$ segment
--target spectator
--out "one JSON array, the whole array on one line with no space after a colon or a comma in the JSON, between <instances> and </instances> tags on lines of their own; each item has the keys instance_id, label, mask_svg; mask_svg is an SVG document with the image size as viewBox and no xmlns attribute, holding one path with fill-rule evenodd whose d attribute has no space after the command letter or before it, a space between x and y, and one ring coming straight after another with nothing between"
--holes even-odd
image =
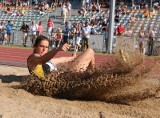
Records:
<instances>
[{"instance_id":1,"label":"spectator","mask_svg":"<svg viewBox=\"0 0 160 118\"><path fill-rule=\"evenodd\" d=\"M147 9L145 9L143 14L144 16L144 18L149 18L149 10Z\"/></svg>"},{"instance_id":2,"label":"spectator","mask_svg":"<svg viewBox=\"0 0 160 118\"><path fill-rule=\"evenodd\" d=\"M91 29L91 34L98 34L98 33L95 28L95 25L94 24L90 25L92 26Z\"/></svg>"},{"instance_id":3,"label":"spectator","mask_svg":"<svg viewBox=\"0 0 160 118\"><path fill-rule=\"evenodd\" d=\"M91 12L90 18L90 22L91 24L95 24L95 15L92 13Z\"/></svg>"},{"instance_id":4,"label":"spectator","mask_svg":"<svg viewBox=\"0 0 160 118\"><path fill-rule=\"evenodd\" d=\"M122 24L121 22L120 25L118 25L117 29L118 35L122 35L125 29L123 25Z\"/></svg>"},{"instance_id":5,"label":"spectator","mask_svg":"<svg viewBox=\"0 0 160 118\"><path fill-rule=\"evenodd\" d=\"M7 38L6 27L3 20L2 22L1 20L0 29L1 36L2 42L2 43L4 46L6 42L7 44Z\"/></svg>"},{"instance_id":6,"label":"spectator","mask_svg":"<svg viewBox=\"0 0 160 118\"><path fill-rule=\"evenodd\" d=\"M80 45L81 42L81 38L82 40L81 35L81 31L80 27L76 27L75 36L75 49L76 53L80 48L81 50L81 43Z\"/></svg>"},{"instance_id":7,"label":"spectator","mask_svg":"<svg viewBox=\"0 0 160 118\"><path fill-rule=\"evenodd\" d=\"M57 47L59 47L61 43L62 37L62 31L59 27L56 32L55 45Z\"/></svg>"},{"instance_id":8,"label":"spectator","mask_svg":"<svg viewBox=\"0 0 160 118\"><path fill-rule=\"evenodd\" d=\"M23 8L20 10L21 15L24 16L25 16L26 12Z\"/></svg>"},{"instance_id":9,"label":"spectator","mask_svg":"<svg viewBox=\"0 0 160 118\"><path fill-rule=\"evenodd\" d=\"M85 6L85 0L82 0L82 5L80 6Z\"/></svg>"},{"instance_id":10,"label":"spectator","mask_svg":"<svg viewBox=\"0 0 160 118\"><path fill-rule=\"evenodd\" d=\"M154 14L155 16L156 12L154 8L152 8L149 12L149 18L152 18L153 16Z\"/></svg>"},{"instance_id":11,"label":"spectator","mask_svg":"<svg viewBox=\"0 0 160 118\"><path fill-rule=\"evenodd\" d=\"M120 15L119 17L119 12L117 12L115 16L115 22L118 23L119 23Z\"/></svg>"},{"instance_id":12,"label":"spectator","mask_svg":"<svg viewBox=\"0 0 160 118\"><path fill-rule=\"evenodd\" d=\"M43 16L44 14L45 16L45 11L43 6L39 7L39 14Z\"/></svg>"},{"instance_id":13,"label":"spectator","mask_svg":"<svg viewBox=\"0 0 160 118\"><path fill-rule=\"evenodd\" d=\"M92 11L98 11L98 9L96 3L93 3L92 7Z\"/></svg>"},{"instance_id":14,"label":"spectator","mask_svg":"<svg viewBox=\"0 0 160 118\"><path fill-rule=\"evenodd\" d=\"M23 7L27 7L28 4L24 2L22 4Z\"/></svg>"},{"instance_id":15,"label":"spectator","mask_svg":"<svg viewBox=\"0 0 160 118\"><path fill-rule=\"evenodd\" d=\"M38 28L38 27L34 20L33 20L30 26L31 36L32 44L33 46L35 41Z\"/></svg>"},{"instance_id":16,"label":"spectator","mask_svg":"<svg viewBox=\"0 0 160 118\"><path fill-rule=\"evenodd\" d=\"M67 15L68 10L67 9L65 4L63 4L62 7L62 14L63 20L63 24L65 24Z\"/></svg>"},{"instance_id":17,"label":"spectator","mask_svg":"<svg viewBox=\"0 0 160 118\"><path fill-rule=\"evenodd\" d=\"M13 12L11 16L13 16L14 17L20 15L15 12Z\"/></svg>"},{"instance_id":18,"label":"spectator","mask_svg":"<svg viewBox=\"0 0 160 118\"><path fill-rule=\"evenodd\" d=\"M41 20L38 24L37 35L38 36L43 35L43 28Z\"/></svg>"},{"instance_id":19,"label":"spectator","mask_svg":"<svg viewBox=\"0 0 160 118\"><path fill-rule=\"evenodd\" d=\"M14 24L10 21L8 21L8 23L6 27L7 33L8 45L10 45L11 41L10 43L12 31L13 25Z\"/></svg>"},{"instance_id":20,"label":"spectator","mask_svg":"<svg viewBox=\"0 0 160 118\"><path fill-rule=\"evenodd\" d=\"M91 30L91 27L90 27L88 22L86 22L85 25L86 26L82 28L82 35L83 47L84 51L86 48L89 48L89 42Z\"/></svg>"},{"instance_id":21,"label":"spectator","mask_svg":"<svg viewBox=\"0 0 160 118\"><path fill-rule=\"evenodd\" d=\"M141 9L144 9L146 4L144 1L141 1L140 6Z\"/></svg>"},{"instance_id":22,"label":"spectator","mask_svg":"<svg viewBox=\"0 0 160 118\"><path fill-rule=\"evenodd\" d=\"M107 29L107 21L105 19L102 23L102 24L101 28L104 33Z\"/></svg>"},{"instance_id":23,"label":"spectator","mask_svg":"<svg viewBox=\"0 0 160 118\"><path fill-rule=\"evenodd\" d=\"M132 30L128 27L127 27L124 33L125 36L131 36L132 34Z\"/></svg>"},{"instance_id":24,"label":"spectator","mask_svg":"<svg viewBox=\"0 0 160 118\"><path fill-rule=\"evenodd\" d=\"M59 3L53 2L52 1L51 6L52 10L53 8L57 8L57 4Z\"/></svg>"},{"instance_id":25,"label":"spectator","mask_svg":"<svg viewBox=\"0 0 160 118\"><path fill-rule=\"evenodd\" d=\"M7 6L6 13L7 14L11 13L11 9L8 7Z\"/></svg>"},{"instance_id":26,"label":"spectator","mask_svg":"<svg viewBox=\"0 0 160 118\"><path fill-rule=\"evenodd\" d=\"M72 7L70 2L68 0L67 4L68 14L69 19L71 16L71 7Z\"/></svg>"},{"instance_id":27,"label":"spectator","mask_svg":"<svg viewBox=\"0 0 160 118\"><path fill-rule=\"evenodd\" d=\"M44 6L44 9L47 10L49 9L49 6L47 2Z\"/></svg>"},{"instance_id":28,"label":"spectator","mask_svg":"<svg viewBox=\"0 0 160 118\"><path fill-rule=\"evenodd\" d=\"M151 27L149 27L148 30L147 34L148 38L148 56L151 56L153 52L154 40L155 34Z\"/></svg>"},{"instance_id":29,"label":"spectator","mask_svg":"<svg viewBox=\"0 0 160 118\"><path fill-rule=\"evenodd\" d=\"M68 22L65 22L65 25L62 30L63 34L63 44L68 43L69 43L69 38L70 30L71 30L68 24Z\"/></svg>"},{"instance_id":30,"label":"spectator","mask_svg":"<svg viewBox=\"0 0 160 118\"><path fill-rule=\"evenodd\" d=\"M135 23L137 20L137 19L133 14L130 18L129 22L131 23Z\"/></svg>"},{"instance_id":31,"label":"spectator","mask_svg":"<svg viewBox=\"0 0 160 118\"><path fill-rule=\"evenodd\" d=\"M144 42L145 34L144 27L141 27L141 29L139 33L139 49L140 53L144 54Z\"/></svg>"},{"instance_id":32,"label":"spectator","mask_svg":"<svg viewBox=\"0 0 160 118\"><path fill-rule=\"evenodd\" d=\"M153 8L158 9L159 9L159 2L157 1L153 3Z\"/></svg>"},{"instance_id":33,"label":"spectator","mask_svg":"<svg viewBox=\"0 0 160 118\"><path fill-rule=\"evenodd\" d=\"M22 27L20 29L23 33L23 46L26 47L26 43L28 38L29 27L24 20Z\"/></svg>"},{"instance_id":34,"label":"spectator","mask_svg":"<svg viewBox=\"0 0 160 118\"><path fill-rule=\"evenodd\" d=\"M77 21L76 20L73 24L73 26L71 28L70 33L71 31L70 36L72 33L72 40L75 39L76 35L76 32L79 27L79 25Z\"/></svg>"},{"instance_id":35,"label":"spectator","mask_svg":"<svg viewBox=\"0 0 160 118\"><path fill-rule=\"evenodd\" d=\"M127 11L127 7L123 5L121 6L122 14L125 15L126 15Z\"/></svg>"},{"instance_id":36,"label":"spectator","mask_svg":"<svg viewBox=\"0 0 160 118\"><path fill-rule=\"evenodd\" d=\"M82 16L86 16L87 10L85 7L82 7L81 10L81 14Z\"/></svg>"},{"instance_id":37,"label":"spectator","mask_svg":"<svg viewBox=\"0 0 160 118\"><path fill-rule=\"evenodd\" d=\"M54 24L51 18L49 18L47 24L47 32L49 39L50 39L52 28L53 30Z\"/></svg>"},{"instance_id":38,"label":"spectator","mask_svg":"<svg viewBox=\"0 0 160 118\"><path fill-rule=\"evenodd\" d=\"M88 10L90 6L90 0L85 0L86 9Z\"/></svg>"},{"instance_id":39,"label":"spectator","mask_svg":"<svg viewBox=\"0 0 160 118\"><path fill-rule=\"evenodd\" d=\"M99 13L101 10L101 6L98 2L97 5L97 9Z\"/></svg>"}]
</instances>

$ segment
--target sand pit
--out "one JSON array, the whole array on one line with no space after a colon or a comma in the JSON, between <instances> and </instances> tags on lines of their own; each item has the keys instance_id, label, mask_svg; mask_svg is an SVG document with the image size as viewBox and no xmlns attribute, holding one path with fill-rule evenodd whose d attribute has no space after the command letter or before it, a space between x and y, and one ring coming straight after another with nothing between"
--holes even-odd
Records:
<instances>
[{"instance_id":1,"label":"sand pit","mask_svg":"<svg viewBox=\"0 0 160 118\"><path fill-rule=\"evenodd\" d=\"M144 72L143 76L136 80L128 81L129 77L124 82L120 83L121 86L116 87L117 83L113 84L115 89L109 89L107 93L103 94L98 94L94 97L92 93L93 100L80 100L76 99L72 100L68 100L63 98L65 96L60 96L64 99L34 95L24 90L19 88L21 80L28 74L27 68L19 68L13 67L1 66L0 73L0 78L2 81L0 84L0 104L1 108L0 111L0 115L6 118L14 118L12 117L20 118L24 117L29 118L37 118L41 117L46 118L54 118L52 117L67 118L69 117L74 118L76 117L97 118L107 117L112 118L131 118L135 117L154 118L160 118L159 108L160 104L160 98L158 97L159 89L159 79L160 81L159 70L160 70L157 66L151 69L147 70L149 72ZM141 71L137 69L138 72L134 72L137 77L142 75L138 73ZM124 86L127 82L129 86Z\"/></svg>"}]
</instances>

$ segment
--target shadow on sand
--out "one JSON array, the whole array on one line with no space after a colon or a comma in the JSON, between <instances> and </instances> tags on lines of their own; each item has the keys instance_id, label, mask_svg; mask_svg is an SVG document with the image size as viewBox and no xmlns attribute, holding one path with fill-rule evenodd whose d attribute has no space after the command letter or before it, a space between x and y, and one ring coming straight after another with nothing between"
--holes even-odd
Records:
<instances>
[{"instance_id":1,"label":"shadow on sand","mask_svg":"<svg viewBox=\"0 0 160 118\"><path fill-rule=\"evenodd\" d=\"M25 79L23 78L27 76L23 76L11 75L0 75L0 78L3 83L7 83L16 82L21 82L23 80Z\"/></svg>"}]
</instances>

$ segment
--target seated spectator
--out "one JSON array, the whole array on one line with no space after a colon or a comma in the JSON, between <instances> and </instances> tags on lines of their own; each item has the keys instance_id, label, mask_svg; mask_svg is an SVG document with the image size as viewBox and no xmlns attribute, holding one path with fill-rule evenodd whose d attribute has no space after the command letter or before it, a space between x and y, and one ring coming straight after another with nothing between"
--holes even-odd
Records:
<instances>
[{"instance_id":1,"label":"seated spectator","mask_svg":"<svg viewBox=\"0 0 160 118\"><path fill-rule=\"evenodd\" d=\"M1 2L0 4L0 9L1 9L3 5L2 4Z\"/></svg>"},{"instance_id":2,"label":"seated spectator","mask_svg":"<svg viewBox=\"0 0 160 118\"><path fill-rule=\"evenodd\" d=\"M95 23L95 15L92 13L91 12L90 19L90 23L93 24Z\"/></svg>"},{"instance_id":3,"label":"seated spectator","mask_svg":"<svg viewBox=\"0 0 160 118\"><path fill-rule=\"evenodd\" d=\"M148 9L145 9L143 14L144 16L144 18L149 18L149 14L150 16L149 11Z\"/></svg>"},{"instance_id":4,"label":"seated spectator","mask_svg":"<svg viewBox=\"0 0 160 118\"><path fill-rule=\"evenodd\" d=\"M20 10L21 15L24 16L25 16L26 12L23 8Z\"/></svg>"},{"instance_id":5,"label":"seated spectator","mask_svg":"<svg viewBox=\"0 0 160 118\"><path fill-rule=\"evenodd\" d=\"M25 7L29 6L28 5L27 3L23 2L22 1L22 6Z\"/></svg>"},{"instance_id":6,"label":"seated spectator","mask_svg":"<svg viewBox=\"0 0 160 118\"><path fill-rule=\"evenodd\" d=\"M6 13L7 14L11 13L11 9L8 7L7 6Z\"/></svg>"},{"instance_id":7,"label":"seated spectator","mask_svg":"<svg viewBox=\"0 0 160 118\"><path fill-rule=\"evenodd\" d=\"M130 18L129 22L133 23L137 21L137 19L133 14Z\"/></svg>"},{"instance_id":8,"label":"seated spectator","mask_svg":"<svg viewBox=\"0 0 160 118\"><path fill-rule=\"evenodd\" d=\"M117 13L122 13L122 6L120 6L116 9L116 13L119 12Z\"/></svg>"},{"instance_id":9,"label":"seated spectator","mask_svg":"<svg viewBox=\"0 0 160 118\"><path fill-rule=\"evenodd\" d=\"M158 9L159 9L159 2L157 1L153 3L153 8Z\"/></svg>"},{"instance_id":10,"label":"seated spectator","mask_svg":"<svg viewBox=\"0 0 160 118\"><path fill-rule=\"evenodd\" d=\"M52 2L51 5L51 7L52 9L57 7L57 3L56 2Z\"/></svg>"},{"instance_id":11,"label":"seated spectator","mask_svg":"<svg viewBox=\"0 0 160 118\"><path fill-rule=\"evenodd\" d=\"M156 11L153 7L149 12L149 18L152 18L154 14L155 16L156 12Z\"/></svg>"},{"instance_id":12,"label":"seated spectator","mask_svg":"<svg viewBox=\"0 0 160 118\"><path fill-rule=\"evenodd\" d=\"M49 9L49 5L47 3L44 5L44 9L47 10Z\"/></svg>"},{"instance_id":13,"label":"seated spectator","mask_svg":"<svg viewBox=\"0 0 160 118\"><path fill-rule=\"evenodd\" d=\"M81 12L82 16L86 16L87 11L85 7L82 7Z\"/></svg>"},{"instance_id":14,"label":"seated spectator","mask_svg":"<svg viewBox=\"0 0 160 118\"><path fill-rule=\"evenodd\" d=\"M97 3L97 9L100 13L101 9L101 5Z\"/></svg>"},{"instance_id":15,"label":"seated spectator","mask_svg":"<svg viewBox=\"0 0 160 118\"><path fill-rule=\"evenodd\" d=\"M20 5L21 9L23 6L23 2L21 0Z\"/></svg>"},{"instance_id":16,"label":"seated spectator","mask_svg":"<svg viewBox=\"0 0 160 118\"><path fill-rule=\"evenodd\" d=\"M94 2L92 6L92 11L98 11L98 10L97 6Z\"/></svg>"},{"instance_id":17,"label":"seated spectator","mask_svg":"<svg viewBox=\"0 0 160 118\"><path fill-rule=\"evenodd\" d=\"M124 33L125 36L131 36L132 34L132 30L128 27L127 27Z\"/></svg>"},{"instance_id":18,"label":"seated spectator","mask_svg":"<svg viewBox=\"0 0 160 118\"><path fill-rule=\"evenodd\" d=\"M120 5L116 11L117 12L121 13L126 14L126 10L127 11L125 6L124 5Z\"/></svg>"},{"instance_id":19,"label":"seated spectator","mask_svg":"<svg viewBox=\"0 0 160 118\"><path fill-rule=\"evenodd\" d=\"M40 7L39 8L39 14L43 16L45 14L45 10L43 6L42 6Z\"/></svg>"},{"instance_id":20,"label":"seated spectator","mask_svg":"<svg viewBox=\"0 0 160 118\"><path fill-rule=\"evenodd\" d=\"M78 9L78 15L81 16L85 16L87 12L85 7L80 7L82 8Z\"/></svg>"},{"instance_id":21,"label":"seated spectator","mask_svg":"<svg viewBox=\"0 0 160 118\"><path fill-rule=\"evenodd\" d=\"M82 9L78 9L78 15L81 16L82 15L81 10Z\"/></svg>"},{"instance_id":22,"label":"seated spectator","mask_svg":"<svg viewBox=\"0 0 160 118\"><path fill-rule=\"evenodd\" d=\"M39 9L41 12L45 12L45 10L44 5L40 6L39 5Z\"/></svg>"},{"instance_id":23,"label":"seated spectator","mask_svg":"<svg viewBox=\"0 0 160 118\"><path fill-rule=\"evenodd\" d=\"M127 9L127 7L123 5L121 9L122 10L122 14L126 15Z\"/></svg>"},{"instance_id":24,"label":"seated spectator","mask_svg":"<svg viewBox=\"0 0 160 118\"><path fill-rule=\"evenodd\" d=\"M145 8L145 2L142 1L140 4L140 8L143 9Z\"/></svg>"},{"instance_id":25,"label":"seated spectator","mask_svg":"<svg viewBox=\"0 0 160 118\"><path fill-rule=\"evenodd\" d=\"M122 24L121 22L119 26L118 24L117 31L118 35L122 35L125 29L123 25Z\"/></svg>"},{"instance_id":26,"label":"seated spectator","mask_svg":"<svg viewBox=\"0 0 160 118\"><path fill-rule=\"evenodd\" d=\"M11 16L15 16L13 17L17 16L17 14L15 11L14 14L13 12Z\"/></svg>"}]
</instances>

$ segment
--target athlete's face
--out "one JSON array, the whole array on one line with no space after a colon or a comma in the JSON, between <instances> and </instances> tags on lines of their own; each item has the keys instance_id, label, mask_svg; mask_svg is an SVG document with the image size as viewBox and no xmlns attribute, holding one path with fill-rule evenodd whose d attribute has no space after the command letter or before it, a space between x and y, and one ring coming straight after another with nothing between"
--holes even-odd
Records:
<instances>
[{"instance_id":1,"label":"athlete's face","mask_svg":"<svg viewBox=\"0 0 160 118\"><path fill-rule=\"evenodd\" d=\"M49 48L49 42L47 40L43 40L35 47L36 49L36 53L37 53L41 56L42 56L48 52Z\"/></svg>"}]
</instances>

